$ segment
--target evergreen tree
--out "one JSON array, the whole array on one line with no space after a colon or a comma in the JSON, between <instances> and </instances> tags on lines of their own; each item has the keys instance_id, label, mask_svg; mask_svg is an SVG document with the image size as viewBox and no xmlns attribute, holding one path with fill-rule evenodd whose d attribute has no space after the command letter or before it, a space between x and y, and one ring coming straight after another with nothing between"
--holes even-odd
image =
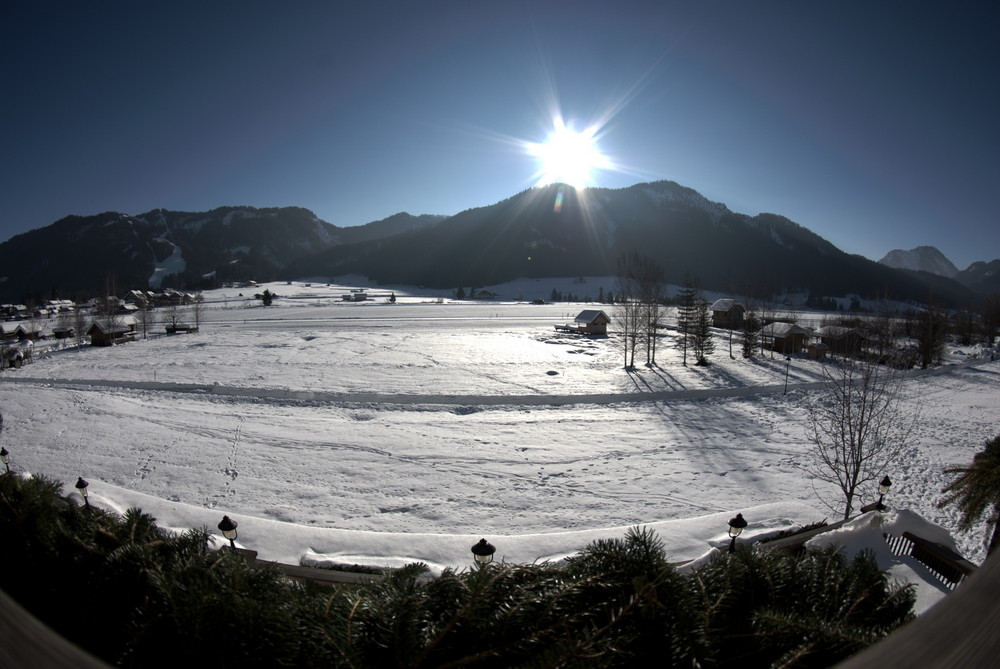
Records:
<instances>
[{"instance_id":1,"label":"evergreen tree","mask_svg":"<svg viewBox=\"0 0 1000 669\"><path fill-rule=\"evenodd\" d=\"M263 293L255 295L255 298L260 299L263 306L271 306L273 302L275 295L268 290L270 289L265 289Z\"/></svg>"},{"instance_id":2,"label":"evergreen tree","mask_svg":"<svg viewBox=\"0 0 1000 669\"><path fill-rule=\"evenodd\" d=\"M982 309L981 316L983 340L991 346L995 343L998 328L1000 328L1000 293L994 293L987 297Z\"/></svg>"},{"instance_id":3,"label":"evergreen tree","mask_svg":"<svg viewBox=\"0 0 1000 669\"><path fill-rule=\"evenodd\" d=\"M755 311L752 310L747 312L744 322L742 341L742 354L744 358L749 359L753 358L760 349L759 332L760 327L758 318Z\"/></svg>"},{"instance_id":4,"label":"evergreen tree","mask_svg":"<svg viewBox=\"0 0 1000 669\"><path fill-rule=\"evenodd\" d=\"M987 555L991 554L1000 543L1000 434L990 441L986 442L984 449L975 455L970 466L945 469L945 474L958 474L957 478L942 491L949 495L939 504L939 508L955 503L963 513L959 526L961 530L968 530L989 511L988 523L991 527Z\"/></svg>"},{"instance_id":5,"label":"evergreen tree","mask_svg":"<svg viewBox=\"0 0 1000 669\"><path fill-rule=\"evenodd\" d=\"M917 350L921 365L925 369L931 365L941 361L945 350L947 319L945 315L932 307L929 307L919 314L914 333L917 340Z\"/></svg>"},{"instance_id":6,"label":"evergreen tree","mask_svg":"<svg viewBox=\"0 0 1000 669\"><path fill-rule=\"evenodd\" d=\"M709 364L708 357L715 350L715 343L711 330L712 320L708 303L698 296L696 307L694 327L692 334L692 346L696 359L696 365L703 366Z\"/></svg>"},{"instance_id":7,"label":"evergreen tree","mask_svg":"<svg viewBox=\"0 0 1000 669\"><path fill-rule=\"evenodd\" d=\"M687 357L688 351L692 346L698 318L699 292L689 275L685 275L684 281L677 297L678 307L677 327L678 335L678 344L682 351L682 364L687 365Z\"/></svg>"}]
</instances>

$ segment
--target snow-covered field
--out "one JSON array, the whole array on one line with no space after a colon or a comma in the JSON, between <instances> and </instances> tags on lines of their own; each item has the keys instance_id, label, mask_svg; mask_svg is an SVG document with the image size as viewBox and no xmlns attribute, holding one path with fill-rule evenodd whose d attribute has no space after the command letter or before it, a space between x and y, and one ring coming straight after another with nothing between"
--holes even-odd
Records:
<instances>
[{"instance_id":1,"label":"snow-covered field","mask_svg":"<svg viewBox=\"0 0 1000 669\"><path fill-rule=\"evenodd\" d=\"M142 340L109 348L55 349L24 368L0 373L0 407L6 422L0 441L10 452L13 469L62 479L68 493L79 475L90 481L91 501L117 509L138 505L169 527L214 527L225 513L239 522L239 544L259 551L262 558L289 562L329 560L393 565L422 559L436 569L469 565L469 547L482 535L497 545L499 557L518 562L564 557L598 536L620 537L633 524L654 527L676 560L695 559L711 546L726 544L727 518L743 511L749 537L837 516L821 500L834 492L807 477L806 404L822 379L822 363L796 357L788 366L781 355L745 361L720 330L710 368L684 367L669 333L658 354L659 367L626 373L615 337L587 338L555 333L553 324L569 322L586 304L531 305L517 298L547 297L552 288L597 294L598 285L565 287L544 280L508 287L496 302L459 302L423 291L394 290L398 301L342 302L346 286L269 284L258 288L211 291L201 332ZM890 507L908 509L954 533L957 511L936 509L948 466L967 463L1000 429L1000 363L955 350L948 367L911 375L905 386L906 401L920 412L916 431L891 475ZM976 563L983 559L982 532L956 535L960 550ZM267 287L281 296L267 309L251 296ZM863 504L878 497L874 490L864 490Z\"/></svg>"}]
</instances>

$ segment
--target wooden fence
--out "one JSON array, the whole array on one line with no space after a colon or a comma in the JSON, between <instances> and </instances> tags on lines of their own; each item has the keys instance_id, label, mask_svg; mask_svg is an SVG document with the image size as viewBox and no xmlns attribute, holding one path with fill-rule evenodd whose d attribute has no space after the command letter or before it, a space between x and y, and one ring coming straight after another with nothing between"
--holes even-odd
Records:
<instances>
[{"instance_id":1,"label":"wooden fence","mask_svg":"<svg viewBox=\"0 0 1000 669\"><path fill-rule=\"evenodd\" d=\"M978 568L966 559L942 545L923 539L908 532L904 532L901 536L884 535L891 552L895 555L905 555L913 557L927 568L935 578L952 591Z\"/></svg>"}]
</instances>

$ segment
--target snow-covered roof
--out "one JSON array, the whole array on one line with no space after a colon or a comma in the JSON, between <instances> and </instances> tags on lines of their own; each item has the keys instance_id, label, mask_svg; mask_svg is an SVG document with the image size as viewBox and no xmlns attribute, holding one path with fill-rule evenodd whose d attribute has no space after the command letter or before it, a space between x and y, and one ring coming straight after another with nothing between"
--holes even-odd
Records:
<instances>
[{"instance_id":1,"label":"snow-covered roof","mask_svg":"<svg viewBox=\"0 0 1000 669\"><path fill-rule=\"evenodd\" d=\"M768 336L779 337L787 337L796 334L801 334L806 335L810 334L810 330L793 323L776 322L768 325L761 329L761 333Z\"/></svg>"},{"instance_id":2,"label":"snow-covered roof","mask_svg":"<svg viewBox=\"0 0 1000 669\"><path fill-rule=\"evenodd\" d=\"M716 312L727 312L735 306L743 307L734 299L730 298L720 298L711 305L710 310Z\"/></svg>"},{"instance_id":3,"label":"snow-covered roof","mask_svg":"<svg viewBox=\"0 0 1000 669\"><path fill-rule=\"evenodd\" d=\"M816 334L822 337L837 338L852 334L859 334L856 329L845 326L827 325L816 330Z\"/></svg>"},{"instance_id":4,"label":"snow-covered roof","mask_svg":"<svg viewBox=\"0 0 1000 669\"><path fill-rule=\"evenodd\" d=\"M604 311L600 310L583 310L578 314L574 320L578 323L593 323L599 319L603 319L604 322L610 322L610 319Z\"/></svg>"}]
</instances>

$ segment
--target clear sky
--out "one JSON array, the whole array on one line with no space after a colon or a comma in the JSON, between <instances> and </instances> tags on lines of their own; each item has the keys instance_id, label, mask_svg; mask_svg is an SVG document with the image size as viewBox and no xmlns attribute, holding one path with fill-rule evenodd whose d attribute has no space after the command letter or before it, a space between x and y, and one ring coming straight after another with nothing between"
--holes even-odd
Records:
<instances>
[{"instance_id":1,"label":"clear sky","mask_svg":"<svg viewBox=\"0 0 1000 669\"><path fill-rule=\"evenodd\" d=\"M0 241L71 214L88 215L110 210L137 215L158 207L195 212L225 205L302 206L337 226L367 223L398 212L448 214L497 202L539 182L539 151L559 117L569 129L592 131L605 165L592 173L592 185L614 188L659 179L671 179L743 213L777 212L813 230L846 251L877 259L892 249L934 244L959 267L1000 257L1000 231L995 194L1000 184L1000 10L993 2L624 2L464 1L382 2L216 0L196 3L16 0L0 7Z\"/></svg>"}]
</instances>

